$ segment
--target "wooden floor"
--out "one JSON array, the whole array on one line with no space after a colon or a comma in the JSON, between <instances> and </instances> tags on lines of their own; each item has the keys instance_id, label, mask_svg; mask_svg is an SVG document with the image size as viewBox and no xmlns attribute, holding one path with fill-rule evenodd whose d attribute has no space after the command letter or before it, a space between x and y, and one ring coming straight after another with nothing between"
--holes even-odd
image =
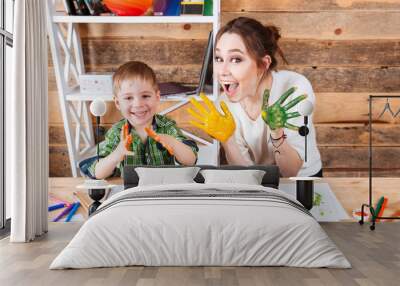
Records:
<instances>
[{"instance_id":1,"label":"wooden floor","mask_svg":"<svg viewBox=\"0 0 400 286\"><path fill-rule=\"evenodd\" d=\"M48 234L29 244L10 244L7 238L0 241L0 285L4 286L31 285L75 286L100 285L135 285L139 286L156 285L178 286L183 285L225 285L229 286L240 285L252 286L273 285L399 285L400 277L400 223L379 223L375 231L370 231L367 225L361 226L356 223L341 222L339 223L323 223L323 227L331 238L343 252L354 268L348 270L338 269L312 269L281 267L132 267L77 270L48 270L50 263L67 244L80 227L81 223L50 223Z\"/></svg>"}]
</instances>

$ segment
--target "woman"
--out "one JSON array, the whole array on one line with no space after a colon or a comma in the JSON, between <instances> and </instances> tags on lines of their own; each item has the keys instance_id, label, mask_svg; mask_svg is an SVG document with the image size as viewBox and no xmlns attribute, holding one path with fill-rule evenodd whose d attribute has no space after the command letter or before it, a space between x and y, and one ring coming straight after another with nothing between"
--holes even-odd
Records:
<instances>
[{"instance_id":1,"label":"woman","mask_svg":"<svg viewBox=\"0 0 400 286\"><path fill-rule=\"evenodd\" d=\"M221 141L229 164L238 165L269 164L277 164L283 177L296 176L322 176L322 166L320 156L316 143L315 130L311 119L308 125L310 131L307 138L307 162L304 162L305 145L304 138L298 133L298 127L304 125L304 119L297 111L299 102L306 98L314 104L315 98L311 85L305 77L297 73L283 70L277 71L276 52L280 53L283 57L278 45L280 35L278 29L273 26L263 26L260 22L249 18L241 17L231 21L221 28L216 37L215 50L215 74L223 88L224 93L221 97L221 107L224 115L217 111L212 104L204 98L208 107L208 111L193 99L191 101L197 109L197 113L189 108L189 112L199 121L191 121L192 124L202 129L215 138Z\"/></svg>"}]
</instances>

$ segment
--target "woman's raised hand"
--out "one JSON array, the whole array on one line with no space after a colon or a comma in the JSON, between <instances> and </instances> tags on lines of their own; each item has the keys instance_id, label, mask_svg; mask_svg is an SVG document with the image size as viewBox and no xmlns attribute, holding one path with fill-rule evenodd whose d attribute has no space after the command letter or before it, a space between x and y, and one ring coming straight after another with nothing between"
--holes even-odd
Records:
<instances>
[{"instance_id":1,"label":"woman's raised hand","mask_svg":"<svg viewBox=\"0 0 400 286\"><path fill-rule=\"evenodd\" d=\"M296 90L296 87L292 87L283 94L281 96L275 103L270 106L268 105L268 101L270 92L267 88L264 92L263 97L262 117L266 124L273 130L281 128L286 128L298 131L299 127L294 125L287 122L288 119L295 118L301 116L299 112L288 112L289 109L296 105L303 100L307 98L306 94L301 95L295 98L283 106L283 102Z\"/></svg>"},{"instance_id":2,"label":"woman's raised hand","mask_svg":"<svg viewBox=\"0 0 400 286\"><path fill-rule=\"evenodd\" d=\"M225 102L221 101L220 105L223 112L223 115L217 110L212 102L202 93L200 97L205 103L208 108L208 110L201 104L193 98L190 98L190 101L196 109L196 111L190 108L186 109L197 121L191 120L189 123L201 129L214 138L222 142L224 142L230 138L235 130L236 127L234 119Z\"/></svg>"}]
</instances>

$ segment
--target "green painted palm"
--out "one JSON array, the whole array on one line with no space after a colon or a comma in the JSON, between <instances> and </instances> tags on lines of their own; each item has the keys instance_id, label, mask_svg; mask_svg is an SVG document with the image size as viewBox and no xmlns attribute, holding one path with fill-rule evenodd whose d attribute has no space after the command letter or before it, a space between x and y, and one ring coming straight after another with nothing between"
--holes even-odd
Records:
<instances>
[{"instance_id":1,"label":"green painted palm","mask_svg":"<svg viewBox=\"0 0 400 286\"><path fill-rule=\"evenodd\" d=\"M300 128L294 125L287 122L289 119L294 118L301 116L300 112L289 112L287 111L296 105L303 100L307 98L306 94L301 95L295 98L283 106L284 101L298 88L292 87L283 94L281 96L275 103L270 106L268 105L268 101L270 94L270 92L267 88L264 92L263 96L263 100L262 117L266 124L273 130L280 128L287 128L293 130L297 130Z\"/></svg>"}]
</instances>

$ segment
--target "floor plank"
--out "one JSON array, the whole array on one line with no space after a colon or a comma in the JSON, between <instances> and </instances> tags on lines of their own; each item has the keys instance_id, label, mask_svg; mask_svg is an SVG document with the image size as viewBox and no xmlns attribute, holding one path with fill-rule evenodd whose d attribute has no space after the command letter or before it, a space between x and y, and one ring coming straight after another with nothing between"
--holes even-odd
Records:
<instances>
[{"instance_id":1,"label":"floor plank","mask_svg":"<svg viewBox=\"0 0 400 286\"><path fill-rule=\"evenodd\" d=\"M48 270L50 263L67 244L80 228L81 223L50 223L49 230L47 234L28 244L9 243L8 237L0 241L0 285L4 286L13 285L55 285L59 286L66 285L107 285L168 286L191 285L205 286L209 285L248 286L275 285L380 285L391 286L398 285L398 274L400 270L400 223L379 223L375 231L370 231L367 225L361 226L356 223L341 222L339 223L325 223L321 224L330 237L344 253L352 264L353 269L315 269L279 267L128 267L73 270Z\"/></svg>"}]
</instances>

